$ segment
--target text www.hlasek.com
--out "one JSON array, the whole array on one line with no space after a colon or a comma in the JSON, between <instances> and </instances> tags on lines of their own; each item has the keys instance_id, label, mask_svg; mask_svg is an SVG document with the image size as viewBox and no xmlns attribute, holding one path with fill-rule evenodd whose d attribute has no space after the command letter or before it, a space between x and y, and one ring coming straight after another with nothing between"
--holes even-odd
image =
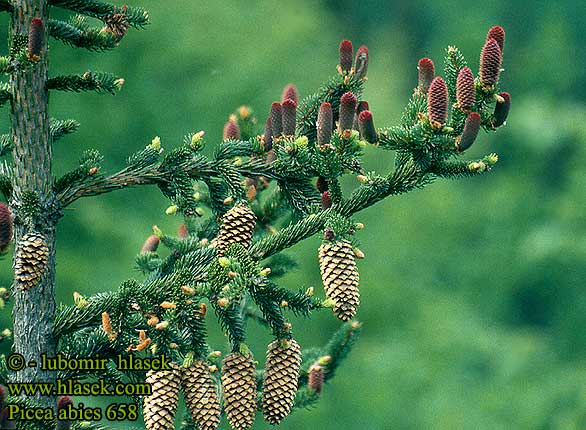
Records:
<instances>
[{"instance_id":1,"label":"text www.hlasek.com","mask_svg":"<svg viewBox=\"0 0 586 430\"><path fill-rule=\"evenodd\" d=\"M54 383L11 383L7 384L8 391L11 396L18 396L22 395L31 396L39 395L44 396L121 396L150 395L153 387L149 384L126 383L108 384L103 380L96 382L88 382L84 383L74 380L65 380L59 379Z\"/></svg>"}]
</instances>

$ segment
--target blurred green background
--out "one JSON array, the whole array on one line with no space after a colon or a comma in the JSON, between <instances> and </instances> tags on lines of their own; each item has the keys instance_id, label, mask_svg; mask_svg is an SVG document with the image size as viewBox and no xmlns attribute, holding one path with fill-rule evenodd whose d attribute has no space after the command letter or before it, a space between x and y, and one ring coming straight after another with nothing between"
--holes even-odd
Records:
<instances>
[{"instance_id":1,"label":"blurred green background","mask_svg":"<svg viewBox=\"0 0 586 430\"><path fill-rule=\"evenodd\" d=\"M83 124L78 133L56 144L55 170L59 175L74 167L83 150L96 147L105 153L107 171L122 167L127 155L145 146L157 134L168 148L177 144L188 131L206 130L208 143L219 142L227 115L242 103L250 104L263 119L285 85L293 81L305 97L336 71L337 45L343 37L370 47L369 80L365 94L379 126L395 125L417 79L416 60L429 55L441 70L445 46L458 45L475 71L487 29L498 23L507 30L502 88L511 93L513 106L507 126L495 135L483 134L466 156L472 158L497 151L501 159L491 175L467 180L438 182L422 191L390 199L356 216L367 228L358 234L367 258L360 263L362 305L358 315L364 324L363 337L313 410L296 412L278 428L336 430L375 429L586 430L586 295L583 290L586 277L586 174L586 56L585 43L586 9L582 1L427 1L339 0L255 1L145 0L140 4L151 11L152 24L146 31L130 33L117 51L100 54L71 49L55 41L51 45L51 75L105 69L127 78L123 91L118 96L51 94L51 116L77 119ZM154 223L166 231L174 231L182 220L164 215L168 203L155 188L139 188L79 201L66 213L58 232L58 299L71 304L73 290L86 294L115 289L124 279L141 276L132 270L134 257ZM321 293L317 255L318 239L314 237L288 252L298 258L301 266L283 281L289 287L314 286ZM327 313L294 323L297 335L303 346L323 344L339 324ZM368 149L365 163L369 170L388 171L393 156ZM262 363L269 333L253 329L253 350ZM9 286L9 260L3 260L0 272L0 285ZM0 327L8 325L9 307L0 314ZM0 17L0 32L6 34L7 17ZM3 113L0 123L3 133L9 125ZM255 430L268 428L258 418Z\"/></svg>"}]
</instances>

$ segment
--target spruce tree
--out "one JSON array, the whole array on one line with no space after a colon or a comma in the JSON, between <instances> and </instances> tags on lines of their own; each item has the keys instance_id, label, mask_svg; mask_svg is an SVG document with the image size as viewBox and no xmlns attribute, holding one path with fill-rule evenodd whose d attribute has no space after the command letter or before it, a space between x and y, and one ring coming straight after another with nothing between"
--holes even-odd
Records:
<instances>
[{"instance_id":1,"label":"spruce tree","mask_svg":"<svg viewBox=\"0 0 586 430\"><path fill-rule=\"evenodd\" d=\"M300 99L296 87L288 86L259 122L249 107L239 107L224 127L224 137L210 158L201 154L206 134L199 130L186 136L183 143L164 152L158 137L133 154L118 172L108 174L101 169L102 156L97 149L84 152L77 168L56 178L53 168L52 144L77 130L77 121L50 118L48 106L49 94L54 91L118 93L125 80L110 73L91 71L59 77L48 73L48 44L51 38L73 47L99 52L117 48L132 28L142 29L150 20L143 8L113 5L96 0L0 0L0 10L10 15L9 50L0 60L0 70L8 79L0 85L0 103L10 109L11 133L0 137L0 156L13 156L0 166L0 189L9 204L0 206L0 249L13 254L14 283L10 291L0 291L2 301L13 300L13 350L28 361L61 354L67 358L109 358L106 370L41 371L38 366L12 371L13 365L4 357L0 366L0 383L54 381L59 378L87 381L102 379L111 384L148 381L152 386L152 395L131 397L148 429L213 429L219 426L221 412L234 429L250 428L259 410L270 424L280 423L293 410L315 404L359 335L359 259L364 257L355 236L363 227L355 215L382 200L422 188L441 178L469 177L490 172L498 157L491 153L478 160L465 160L462 155L474 142L481 128L488 133L505 124L511 97L499 89L505 31L493 26L481 51L479 72L476 78L459 49L449 46L446 52L443 78L437 75L432 59L420 60L418 82L397 126L378 128L363 94L370 58L367 46L354 50L350 40L340 43L337 72L312 95ZM139 185L156 185L169 203L168 213L183 215L185 222L176 235L155 228L135 260L144 275L140 280L130 279L116 289L88 297L76 293L73 305L55 304L55 229L66 208L76 200ZM281 252L316 234L324 241L317 251L324 287L296 290L277 283L295 262ZM310 349L297 343L288 313L309 316L323 309L344 321L325 346ZM71 397L15 396L2 389L0 393L0 428L14 428L16 423L7 421L6 405L15 404L31 407L49 405L59 412L76 403ZM275 339L268 345L266 369L258 368L256 360L265 351L251 351L246 343L248 321L266 326ZM116 367L116 357L164 357L171 363L169 369L135 372ZM367 149L396 152L394 166L382 174L365 170L360 158ZM17 424L25 429L106 428L96 422L83 423L56 418ZM207 344L206 320L216 317L229 338L229 346ZM174 416L181 390L189 408L182 422ZM351 192L345 191L339 180L353 174L359 182ZM54 7L71 11L68 22L52 18ZM157 252L161 245L171 250L165 258Z\"/></svg>"}]
</instances>

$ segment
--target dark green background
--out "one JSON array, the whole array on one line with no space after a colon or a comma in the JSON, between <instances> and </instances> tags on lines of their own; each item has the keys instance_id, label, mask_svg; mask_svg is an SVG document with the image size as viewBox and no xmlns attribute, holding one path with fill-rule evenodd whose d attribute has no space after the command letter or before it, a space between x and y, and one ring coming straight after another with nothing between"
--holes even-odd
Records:
<instances>
[{"instance_id":1,"label":"dark green background","mask_svg":"<svg viewBox=\"0 0 586 430\"><path fill-rule=\"evenodd\" d=\"M159 135L167 148L176 145L187 132L205 129L210 146L219 141L223 124L231 110L246 102L264 117L286 83L294 82L304 97L335 72L338 42L345 37L370 47L369 80L365 96L371 105L377 126L395 125L417 79L417 58L429 55L440 69L446 45L459 45L475 71L487 28L500 23L507 31L502 87L512 95L512 110L507 126L495 135L483 134L466 156L477 157L493 151L501 155L493 174L468 180L439 182L422 191L390 199L356 216L367 227L358 235L367 258L360 262L362 305L358 316L364 323L364 335L315 410L294 413L279 429L355 429L583 430L586 426L586 295L584 291L586 247L586 149L586 58L585 43L586 7L579 1L389 1L375 0L309 1L144 1L142 5L151 11L152 24L145 32L132 32L115 52L94 54L51 43L51 74L104 70L116 72L127 79L123 91L117 96L51 94L51 115L57 118L76 118L83 124L79 132L55 145L55 170L59 175L74 167L84 149L99 148L106 156L106 168L111 171L123 165L125 157ZM155 222L165 231L174 231L181 220L163 214L168 204L155 189L139 188L77 202L66 213L58 233L58 299L71 304L73 290L85 294L114 289L126 278L140 276L132 270L134 256ZM313 286L322 295L316 252L319 241L315 237L289 251L299 259L300 268L283 281L290 287ZM338 324L332 316L324 313L310 320L295 321L295 332L304 347L323 343ZM390 168L393 156L368 149L367 168L384 172ZM262 363L269 334L253 329L251 346ZM0 284L10 285L9 259L1 262ZM0 315L0 326L8 325L9 308ZM6 17L1 17L0 30L6 35ZM0 121L3 131L9 126L5 114ZM268 428L259 418L256 429Z\"/></svg>"}]
</instances>

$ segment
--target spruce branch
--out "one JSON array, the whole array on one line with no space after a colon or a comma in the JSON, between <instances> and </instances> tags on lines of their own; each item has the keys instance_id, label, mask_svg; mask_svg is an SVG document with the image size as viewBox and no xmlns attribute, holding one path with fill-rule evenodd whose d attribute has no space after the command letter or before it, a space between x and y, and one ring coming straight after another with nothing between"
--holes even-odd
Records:
<instances>
[{"instance_id":1,"label":"spruce branch","mask_svg":"<svg viewBox=\"0 0 586 430\"><path fill-rule=\"evenodd\" d=\"M432 164L429 170L430 173L438 177L452 179L475 176L489 172L498 160L498 156L495 154L489 154L481 159L473 161L459 160L452 160L439 162Z\"/></svg>"},{"instance_id":2,"label":"spruce branch","mask_svg":"<svg viewBox=\"0 0 586 430\"><path fill-rule=\"evenodd\" d=\"M12 96L10 90L10 85L6 83L0 83L0 106L2 106L11 100Z\"/></svg>"},{"instance_id":3,"label":"spruce branch","mask_svg":"<svg viewBox=\"0 0 586 430\"><path fill-rule=\"evenodd\" d=\"M91 72L89 71L81 75L60 76L51 78L47 81L47 88L50 90L69 91L73 92L92 91L100 93L108 93L114 95L119 91L124 83L124 79L120 78L113 74L101 72Z\"/></svg>"},{"instance_id":4,"label":"spruce branch","mask_svg":"<svg viewBox=\"0 0 586 430\"><path fill-rule=\"evenodd\" d=\"M0 0L0 11L5 11L10 12L14 9L10 0Z\"/></svg>"},{"instance_id":5,"label":"spruce branch","mask_svg":"<svg viewBox=\"0 0 586 430\"><path fill-rule=\"evenodd\" d=\"M11 135L9 134L4 134L0 135L0 157L4 156L8 154L12 151L13 145L13 140Z\"/></svg>"},{"instance_id":6,"label":"spruce branch","mask_svg":"<svg viewBox=\"0 0 586 430\"><path fill-rule=\"evenodd\" d=\"M50 19L47 24L49 35L54 38L73 47L84 48L93 51L103 51L112 49L118 47L118 42L112 34L101 29L87 26L82 26L78 21L78 25L58 20Z\"/></svg>"},{"instance_id":7,"label":"spruce branch","mask_svg":"<svg viewBox=\"0 0 586 430\"><path fill-rule=\"evenodd\" d=\"M51 118L50 123L50 133L53 142L56 142L62 138L68 135L73 133L79 129L80 123L75 120L71 119L61 120Z\"/></svg>"},{"instance_id":8,"label":"spruce branch","mask_svg":"<svg viewBox=\"0 0 586 430\"><path fill-rule=\"evenodd\" d=\"M128 19L130 25L137 28L141 28L149 24L149 15L147 11L138 7L126 7L120 8L111 4L95 0L49 0L50 5L70 10L80 14L106 21L112 15L118 13L123 13Z\"/></svg>"}]
</instances>

